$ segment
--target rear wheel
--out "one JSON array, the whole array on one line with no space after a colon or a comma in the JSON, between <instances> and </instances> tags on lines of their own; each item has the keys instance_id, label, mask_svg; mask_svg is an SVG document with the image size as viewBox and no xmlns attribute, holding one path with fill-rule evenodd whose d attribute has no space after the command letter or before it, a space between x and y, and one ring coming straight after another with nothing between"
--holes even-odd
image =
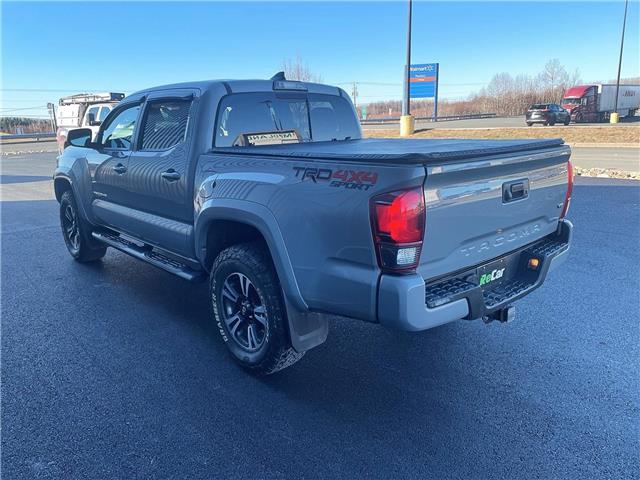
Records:
<instances>
[{"instance_id":1,"label":"rear wheel","mask_svg":"<svg viewBox=\"0 0 640 480\"><path fill-rule=\"evenodd\" d=\"M533 124L532 122L526 122L527 126L531 127Z\"/></svg>"},{"instance_id":2,"label":"rear wheel","mask_svg":"<svg viewBox=\"0 0 640 480\"><path fill-rule=\"evenodd\" d=\"M570 124L570 118L571 117L567 116L564 121L564 125L567 126Z\"/></svg>"},{"instance_id":3,"label":"rear wheel","mask_svg":"<svg viewBox=\"0 0 640 480\"><path fill-rule=\"evenodd\" d=\"M99 244L91 238L91 230L90 226L82 217L79 213L75 199L71 190L67 190L62 195L60 201L60 220L63 237L68 250L74 259L80 262L91 262L101 259L106 253L106 247Z\"/></svg>"},{"instance_id":4,"label":"rear wheel","mask_svg":"<svg viewBox=\"0 0 640 480\"><path fill-rule=\"evenodd\" d=\"M551 117L548 122L548 125L553 126L554 126L556 122L556 118L555 117ZM545 125L547 125L546 123Z\"/></svg>"},{"instance_id":5,"label":"rear wheel","mask_svg":"<svg viewBox=\"0 0 640 480\"><path fill-rule=\"evenodd\" d=\"M211 271L210 292L213 313L218 329L234 360L247 369L262 374L270 374L287 367L298 361L305 354L296 352L291 346L285 309L279 282L270 257L265 247L257 242L232 246L221 252L215 261Z\"/></svg>"}]
</instances>

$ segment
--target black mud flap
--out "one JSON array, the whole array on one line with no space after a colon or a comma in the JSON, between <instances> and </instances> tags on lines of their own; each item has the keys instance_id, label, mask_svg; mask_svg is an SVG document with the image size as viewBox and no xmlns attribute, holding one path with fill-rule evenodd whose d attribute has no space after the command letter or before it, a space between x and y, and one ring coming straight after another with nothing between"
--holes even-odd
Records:
<instances>
[{"instance_id":1,"label":"black mud flap","mask_svg":"<svg viewBox=\"0 0 640 480\"><path fill-rule=\"evenodd\" d=\"M290 337L292 346L297 352L301 353L319 345L325 342L328 335L328 320L326 316L322 314L313 312L300 312L295 309L285 297L285 302L287 313Z\"/></svg>"}]
</instances>

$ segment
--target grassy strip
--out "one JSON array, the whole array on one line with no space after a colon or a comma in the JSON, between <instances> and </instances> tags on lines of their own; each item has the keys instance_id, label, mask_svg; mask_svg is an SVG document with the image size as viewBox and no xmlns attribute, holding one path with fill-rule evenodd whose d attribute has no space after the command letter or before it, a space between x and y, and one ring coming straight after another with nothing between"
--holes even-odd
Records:
<instances>
[{"instance_id":1,"label":"grassy strip","mask_svg":"<svg viewBox=\"0 0 640 480\"><path fill-rule=\"evenodd\" d=\"M629 179L640 180L640 172L633 172L614 169L606 168L583 168L574 166L574 172L576 176L606 178Z\"/></svg>"},{"instance_id":2,"label":"grassy strip","mask_svg":"<svg viewBox=\"0 0 640 480\"><path fill-rule=\"evenodd\" d=\"M577 127L546 127L512 128L472 129L424 129L416 132L411 138L440 138L507 139L540 138L563 138L566 143L605 143L610 144L623 143L640 145L640 125L613 127L609 126ZM399 129L369 130L364 129L365 137L380 138L391 138L399 136Z\"/></svg>"}]
</instances>

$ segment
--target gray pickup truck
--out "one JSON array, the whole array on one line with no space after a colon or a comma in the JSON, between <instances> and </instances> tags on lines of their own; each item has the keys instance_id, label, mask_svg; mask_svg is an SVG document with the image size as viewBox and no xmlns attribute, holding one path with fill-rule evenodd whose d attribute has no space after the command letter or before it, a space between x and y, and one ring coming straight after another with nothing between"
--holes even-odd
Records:
<instances>
[{"instance_id":1,"label":"gray pickup truck","mask_svg":"<svg viewBox=\"0 0 640 480\"><path fill-rule=\"evenodd\" d=\"M357 319L407 331L423 331L458 319L510 320L514 314L512 303L540 286L548 273L567 257L573 225L565 219L573 183L569 148L560 140L519 140L515 141L363 139L354 107L343 90L325 85L288 81L279 73L271 79L193 82L152 88L125 97L102 123L95 142L89 129L71 130L54 175L55 194L60 204L60 220L66 246L75 259L82 262L101 260L109 246L189 281L209 281L212 317L233 358L247 369L268 374L294 363L308 350L326 341L329 316Z\"/></svg>"}]
</instances>

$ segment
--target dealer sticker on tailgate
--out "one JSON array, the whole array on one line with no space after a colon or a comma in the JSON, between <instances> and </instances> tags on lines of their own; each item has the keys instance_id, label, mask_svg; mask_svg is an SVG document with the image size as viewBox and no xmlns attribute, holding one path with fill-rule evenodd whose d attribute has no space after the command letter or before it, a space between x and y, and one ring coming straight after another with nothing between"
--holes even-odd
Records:
<instances>
[{"instance_id":1,"label":"dealer sticker on tailgate","mask_svg":"<svg viewBox=\"0 0 640 480\"><path fill-rule=\"evenodd\" d=\"M478 272L479 286L485 288L489 288L502 283L502 280L506 278L507 262L503 259L502 259L484 266L478 268Z\"/></svg>"}]
</instances>

